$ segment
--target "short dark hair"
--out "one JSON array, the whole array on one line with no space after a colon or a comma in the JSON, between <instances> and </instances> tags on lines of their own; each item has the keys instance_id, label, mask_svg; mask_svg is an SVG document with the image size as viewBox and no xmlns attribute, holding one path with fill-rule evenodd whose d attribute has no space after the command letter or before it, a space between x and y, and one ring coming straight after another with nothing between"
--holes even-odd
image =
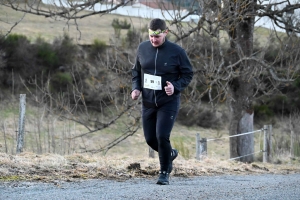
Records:
<instances>
[{"instance_id":1,"label":"short dark hair","mask_svg":"<svg viewBox=\"0 0 300 200\"><path fill-rule=\"evenodd\" d=\"M149 27L148 28L155 31L156 30L161 29L159 30L163 30L162 31L167 29L166 22L164 20L157 18L153 19L152 19L149 24Z\"/></svg>"}]
</instances>

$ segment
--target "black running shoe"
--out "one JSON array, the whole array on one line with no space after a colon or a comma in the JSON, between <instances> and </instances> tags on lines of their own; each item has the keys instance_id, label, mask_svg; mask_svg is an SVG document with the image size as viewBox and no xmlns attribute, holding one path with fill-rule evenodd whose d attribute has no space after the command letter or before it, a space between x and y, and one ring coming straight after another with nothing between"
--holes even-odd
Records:
<instances>
[{"instance_id":1,"label":"black running shoe","mask_svg":"<svg viewBox=\"0 0 300 200\"><path fill-rule=\"evenodd\" d=\"M159 175L159 177L157 183L157 184L162 185L169 185L169 173L168 173L165 171L161 172L160 170Z\"/></svg>"},{"instance_id":2,"label":"black running shoe","mask_svg":"<svg viewBox=\"0 0 300 200\"><path fill-rule=\"evenodd\" d=\"M169 171L168 169L170 175L171 171L172 173L173 165L173 161L178 155L178 150L174 149L172 149L171 154L171 161L169 165Z\"/></svg>"}]
</instances>

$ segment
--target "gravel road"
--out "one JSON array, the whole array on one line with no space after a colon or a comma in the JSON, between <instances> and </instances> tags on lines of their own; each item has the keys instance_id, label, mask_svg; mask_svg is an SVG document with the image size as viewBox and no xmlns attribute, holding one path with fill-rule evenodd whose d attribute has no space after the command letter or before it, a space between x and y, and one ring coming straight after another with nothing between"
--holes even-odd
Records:
<instances>
[{"instance_id":1,"label":"gravel road","mask_svg":"<svg viewBox=\"0 0 300 200\"><path fill-rule=\"evenodd\" d=\"M74 182L65 182L55 181L51 183L31 182L0 182L0 199L19 200L24 199L28 200L33 199L53 200L58 199L70 200L101 199L109 200L126 199L156 200L161 199L181 200L188 199L201 199L210 200L214 199L223 200L247 199L272 200L282 199L287 200L300 200L300 174L279 175L269 174L263 174L261 175L233 175L211 176L203 176L188 178L172 177L169 185L165 186L155 185L156 179L134 178L126 181L106 180L85 180Z\"/></svg>"}]
</instances>

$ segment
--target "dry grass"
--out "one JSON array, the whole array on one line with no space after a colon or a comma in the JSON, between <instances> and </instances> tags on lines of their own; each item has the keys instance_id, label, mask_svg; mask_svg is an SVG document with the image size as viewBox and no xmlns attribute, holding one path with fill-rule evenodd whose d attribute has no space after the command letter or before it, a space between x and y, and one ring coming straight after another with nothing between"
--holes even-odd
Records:
<instances>
[{"instance_id":1,"label":"dry grass","mask_svg":"<svg viewBox=\"0 0 300 200\"><path fill-rule=\"evenodd\" d=\"M0 181L17 181L21 180L32 181L42 181L49 182L57 180L74 181L81 179L111 179L124 180L137 177L150 178L156 178L159 168L158 159L145 158L141 157L131 157L89 156L91 155L76 154L65 156L50 154L39 155L27 152L14 156L0 153ZM183 177L221 175L230 174L259 174L266 173L277 174L300 173L300 165L280 165L257 163L248 164L231 161L221 161L218 159L207 158L201 161L193 159L186 160L179 156L174 162L174 169L171 176L179 176Z\"/></svg>"},{"instance_id":2,"label":"dry grass","mask_svg":"<svg viewBox=\"0 0 300 200\"><path fill-rule=\"evenodd\" d=\"M73 181L80 179L91 179L95 178L104 179L126 179L134 177L144 177L149 178L156 177L159 169L158 157L156 154L154 159L148 158L148 147L144 140L142 129L110 150L105 154L80 154L73 151L69 152L64 156L52 153L46 153L38 154L29 152L36 152L36 140L27 138L34 133L37 126L35 120L28 120L38 113L28 103L27 108L28 114L26 124L26 144L25 153L14 155L14 153L6 154L4 148L3 131L0 127L0 161L0 180L5 181L23 180L46 181L62 180ZM234 161L229 161L229 144L228 139L212 141L207 144L208 150L208 154L206 158L200 161L195 159L196 134L199 133L202 138L212 138L225 137L229 134L225 127L221 130L217 130L198 127L187 127L176 123L171 136L171 140L172 146L175 146L177 141L182 141L182 146L177 146L180 152L179 156L174 162L174 167L173 176L181 176L185 177L194 176L232 174L280 173L280 174L300 172L299 160L290 160L289 155L285 154L280 156L280 160L282 164L268 164L257 162L251 164L247 164ZM95 133L95 135L85 138L85 144L90 148L99 146L109 142L117 136L118 125L114 125L111 129ZM18 116L18 109L14 110L15 106L7 106L1 109L0 119L6 118L6 135L10 134L11 141L15 141L15 123L14 117ZM57 120L56 129L56 137L61 137L62 130L64 126L58 123L69 123ZM79 152L79 147L83 145L82 140L73 141L74 148ZM260 134L255 136L256 144L255 151L260 150ZM76 135L86 131L77 126L76 128ZM61 148L67 148L57 145L57 153L61 153ZM15 142L8 147L15 151ZM274 127L274 132L280 131ZM40 127L48 128L45 124ZM184 155L183 152L190 152ZM43 122L48 122L45 118ZM72 130L71 134L75 134Z\"/></svg>"},{"instance_id":3,"label":"dry grass","mask_svg":"<svg viewBox=\"0 0 300 200\"><path fill-rule=\"evenodd\" d=\"M25 127L26 131L25 140L24 151L37 153L38 145L42 146L42 151L39 153L57 153L62 155L67 154L71 154L83 152L87 150L99 149L121 135L124 128L123 121L128 123L127 114L124 118L107 128L87 135L87 136L69 140L69 138L88 132L88 130L83 126L74 122L58 119L58 116L43 116L44 109L33 106L28 103L26 106L26 122ZM208 138L215 138L228 135L226 128L222 130L217 130L198 127L187 127L176 123L171 136L171 141L172 145L180 150L182 155L186 159L195 158L196 146L196 134L199 133L201 137ZM15 154L16 146L16 132L18 125L18 118L19 112L18 101L7 103L1 101L0 108L0 152L6 152L10 154ZM135 134L108 151L105 155L110 156L136 156L144 157L148 156L148 148L143 135L143 130L141 129ZM229 144L228 139L210 142L208 145L208 156L224 160L229 159ZM56 147L54 151L51 140L55 139ZM5 126L6 142L4 136L4 130L3 126ZM50 150L48 146L49 141L51 144ZM50 142L49 137L52 137Z\"/></svg>"}]
</instances>

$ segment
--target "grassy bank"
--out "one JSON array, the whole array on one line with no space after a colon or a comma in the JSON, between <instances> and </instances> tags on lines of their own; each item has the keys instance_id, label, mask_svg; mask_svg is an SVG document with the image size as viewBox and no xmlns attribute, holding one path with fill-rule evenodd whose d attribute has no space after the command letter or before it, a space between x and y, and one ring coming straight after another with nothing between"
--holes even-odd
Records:
<instances>
[{"instance_id":1,"label":"grassy bank","mask_svg":"<svg viewBox=\"0 0 300 200\"><path fill-rule=\"evenodd\" d=\"M131 28L137 29L139 30L145 28L150 19L147 19L139 17L133 17L117 15L113 14L97 15L92 16L78 20L76 22L58 18L57 19L47 18L30 14L25 14L25 16L17 26L12 29L11 33L21 34L25 35L33 42L39 37L40 37L50 42L56 38L63 36L65 32L79 44L91 44L96 38L109 44L114 35L114 30L112 26L113 19L126 20L131 24ZM0 18L4 22L0 23L2 31L4 34L17 22L24 16L24 13L18 12L6 7L0 6ZM259 28L255 28L254 40L255 40L262 45L269 42L270 31L265 28L257 27ZM121 30L121 37L127 35L127 30ZM227 38L226 34L222 34L222 40ZM175 29L174 25L168 27L171 29ZM87 10L82 12L88 12ZM281 32L279 35L283 35Z\"/></svg>"},{"instance_id":2,"label":"grassy bank","mask_svg":"<svg viewBox=\"0 0 300 200\"><path fill-rule=\"evenodd\" d=\"M125 180L131 178L141 177L146 178L156 178L159 170L159 166L158 159L128 156L116 157L107 156L107 157L72 154L74 155L62 156L55 154L49 154L39 155L31 153L25 153L15 156L0 153L0 181L33 181L54 182L58 180L69 181L74 181L82 179L112 179ZM257 163L248 164L231 161L221 161L217 159L207 158L201 161L193 159L186 160L179 157L174 161L174 169L171 175L183 177L200 176L226 175L231 174L239 175L254 174L283 174L300 173L300 169L299 164L290 164L280 165Z\"/></svg>"}]
</instances>

